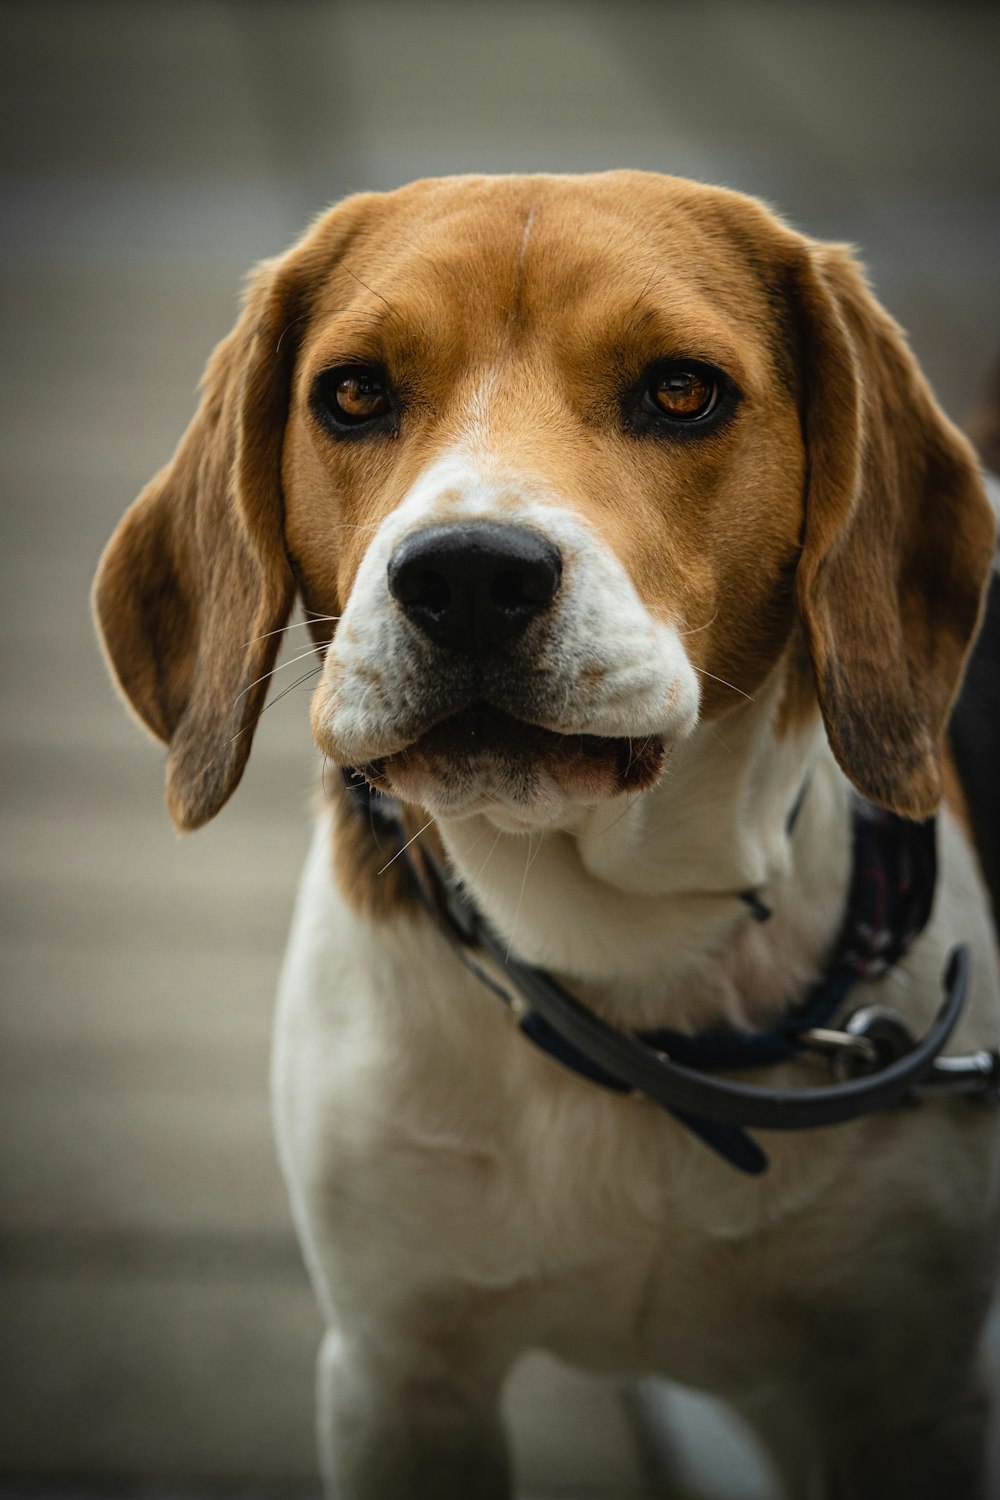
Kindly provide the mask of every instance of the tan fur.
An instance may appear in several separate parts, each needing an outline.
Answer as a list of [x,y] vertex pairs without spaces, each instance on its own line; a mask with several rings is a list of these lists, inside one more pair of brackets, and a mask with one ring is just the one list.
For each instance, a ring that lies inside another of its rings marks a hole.
[[811,393],[806,419],[811,459],[804,548],[798,571],[797,598],[811,648],[815,681],[830,741],[845,771],[866,795],[908,817],[930,817],[941,799],[940,745],[970,639],[977,627],[994,526],[971,447],[941,414],[896,325],[875,303],[846,248],[825,247],[800,268],[803,330]]
[[182,831],[197,827],[216,814],[240,781],[295,591],[284,544],[280,460],[292,374],[301,333],[310,318],[310,297],[349,238],[351,208],[340,211],[335,233],[307,239],[278,262],[264,264],[253,274],[239,323],[213,354],[203,378],[201,404],[172,461],[151,481],[124,518],[104,553],[94,586],[94,607],[108,662],[126,699],[151,733],[168,743],[167,798],[171,814]]
[[[171,465],[144,491],[107,549],[94,597],[111,664],[126,695],[150,730],[169,742],[168,801],[179,827],[196,827],[219,809],[240,779],[247,755],[270,669],[296,581],[308,609],[338,615],[372,531],[432,457],[460,434],[472,386],[492,381],[487,424],[498,445],[573,501],[624,563],[646,605],[678,617],[704,685],[702,717],[722,715],[762,682],[789,638],[798,604],[829,735],[847,773],[869,794],[902,812],[925,817],[939,800],[938,743],[976,618],[991,523],[968,448],[936,407],[896,327],[877,307],[843,249],[812,245],[739,195],[636,173],[581,179],[462,179],[417,184],[386,197],[359,197],[332,211],[282,260],[258,271],[241,321],[208,365],[201,408]],[[614,420],[618,393],[652,358],[692,351],[727,367],[745,392],[738,418],[720,437],[699,445],[636,443]],[[345,360],[384,360],[409,394],[406,441],[335,446],[319,432],[307,405],[311,380],[320,369]],[[528,215],[533,216],[532,277],[516,254]],[[882,591],[875,580],[895,575],[898,589]]]
[[439,837],[420,809],[401,804],[399,810],[403,845],[412,839],[410,859],[399,855],[396,843],[380,832],[375,822],[352,806],[353,791],[338,788],[330,798],[334,816],[332,852],[335,879],[344,896],[360,914],[375,922],[386,922],[399,913],[417,911],[420,904],[413,877],[421,874],[423,850],[428,848],[439,861],[444,857]]
[[[461,178],[347,200],[253,280],[242,319],[209,363],[201,406],[173,461],[139,498],[105,551],[94,598],[112,670],[143,723],[169,744],[168,802],[179,827],[194,828],[219,810],[240,779],[291,599],[341,624],[312,627],[325,661],[311,716],[318,744],[403,797],[403,835],[447,858],[511,953],[553,971],[616,1026],[755,1027],[793,1006],[822,972],[841,925],[850,872],[850,781],[877,801],[915,818],[934,812],[942,791],[941,734],[975,628],[992,550],[992,518],[968,447],[936,406],[897,328],[874,301],[847,250],[806,240],[749,198],[648,173],[574,178]],[[769,1172],[745,1179],[652,1101],[597,1088],[529,1047],[506,1008],[456,960],[421,908],[405,862],[328,770],[335,854],[324,819],[310,854],[283,974],[274,1065],[275,1119],[292,1206],[326,1322],[317,1413],[330,1492],[357,1500],[508,1500],[507,1468],[495,1397],[513,1360],[539,1344],[582,1364],[662,1374],[733,1400],[772,1444],[792,1500],[810,1492],[872,1500],[974,1500],[984,1421],[975,1357],[996,1265],[997,1116],[950,1099],[825,1130],[768,1133]],[[466,516],[533,527],[559,541],[560,575],[546,635],[461,679],[445,646],[427,644],[387,584],[393,549],[421,527]],[[930,923],[892,975],[857,984],[850,1005],[892,1003],[920,1035],[940,1006],[940,978],[955,942],[969,944],[974,982],[956,1046],[995,1046],[1000,1020],[988,920],[967,844],[947,811],[940,824],[941,880]],[[685,438],[630,426],[628,401],[656,361],[688,358],[721,366],[742,395],[725,422]],[[383,366],[402,404],[398,427],[348,440],[333,436],[310,400],[318,376],[350,363]],[[824,1076],[815,1057],[767,1069],[753,1080],[804,1088]],[[742,895],[760,889],[772,915],[757,922]],[[429,696],[454,675],[466,700]]]

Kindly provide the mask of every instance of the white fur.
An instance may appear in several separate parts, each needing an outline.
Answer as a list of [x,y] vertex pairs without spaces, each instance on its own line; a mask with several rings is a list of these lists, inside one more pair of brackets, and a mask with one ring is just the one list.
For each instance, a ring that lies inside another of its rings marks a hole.
[[[421,913],[378,924],[360,917],[333,881],[328,821],[322,819],[306,869],[281,986],[273,1077],[279,1141],[297,1225],[329,1328],[320,1357],[320,1435],[330,1492],[347,1500],[500,1500],[509,1492],[496,1394],[518,1355],[536,1345],[590,1366],[661,1374],[726,1396],[755,1423],[783,1471],[791,1500],[804,1500],[813,1468],[832,1482],[844,1444],[890,1443],[892,1478],[851,1470],[850,1500],[972,1500],[965,1468],[983,1427],[974,1370],[999,1204],[996,1116],[966,1101],[941,1101],[832,1129],[764,1137],[772,1166],[762,1178],[742,1177],[651,1101],[604,1092],[532,1049],[499,999],[473,977]],[[488,441],[488,388],[469,401],[467,441],[430,467],[373,536],[326,662],[316,725],[346,764],[400,750],[441,713],[422,701],[434,656],[388,594],[386,564],[403,537],[442,520],[500,519],[538,529],[561,549],[564,581],[532,668],[545,690],[546,726],[573,733],[662,736],[672,753],[654,789],[590,806],[559,804],[521,811],[491,794],[457,801],[432,781],[422,794],[456,870],[516,955],[558,971],[586,1001],[620,1026],[762,1025],[793,1003],[820,973],[841,922],[850,864],[849,789],[819,728],[777,736],[778,675],[718,724],[697,725],[699,686],[678,630],[645,609],[620,562],[559,495],[494,463]],[[973,947],[973,995],[955,1046],[996,1045],[1000,1010],[989,922],[967,843],[948,816],[942,818],[942,885],[932,921],[896,973],[853,990],[849,1004],[894,1003],[921,1032],[937,1009],[948,950],[960,940]],[[815,1060],[770,1070],[765,1081],[803,1086],[825,1077]],[[757,924],[739,894],[760,887],[774,915]],[[804,788],[802,809],[789,834],[788,813]]]
[[[274,1079],[279,1138],[298,1228],[330,1328],[321,1356],[320,1427],[332,1493],[371,1500],[402,1494],[417,1471],[429,1497],[507,1494],[495,1396],[517,1355],[535,1345],[590,1366],[662,1374],[728,1396],[769,1440],[795,1499],[857,1421],[849,1395],[860,1380],[877,1425],[924,1423],[920,1462],[899,1465],[899,1496],[940,1496],[960,1443],[940,1403],[951,1398],[962,1443],[978,1428],[972,1372],[984,1273],[983,1235],[961,1228],[997,1218],[998,1170],[994,1116],[961,1100],[832,1129],[763,1138],[772,1166],[762,1179],[741,1177],[650,1101],[612,1095],[566,1072],[523,1040],[502,1003],[471,976],[421,915],[382,926],[358,917],[334,885],[325,818],[307,864],[281,988]],[[569,975],[578,993],[620,1025],[759,1024],[791,1002],[820,971],[840,921],[849,868],[848,787],[818,730],[779,742],[774,733],[775,683],[717,727],[703,725],[678,744],[669,772],[651,792],[588,809],[532,836],[509,833],[484,814],[439,822],[450,858],[515,953]],[[894,1002],[921,1031],[936,1009],[947,951],[959,939],[973,945],[973,997],[956,1046],[995,1045],[1000,1014],[989,924],[967,844],[944,816],[941,890],[933,920],[896,975],[855,989],[849,1004]],[[488,514],[488,496],[453,467],[435,472],[376,537],[347,612],[367,650],[399,628],[382,605],[378,577],[395,540],[446,501],[472,515]],[[645,713],[683,673],[677,637],[646,624],[626,596],[624,633],[658,640],[664,659],[643,663]],[[521,500],[517,512],[560,536],[598,583],[616,569],[556,508]],[[764,885],[773,919],[755,924],[737,893]],[[822,1081],[816,1062],[771,1070],[767,1082]],[[790,836],[787,812],[804,784],[807,796]],[[566,606],[567,630],[584,615],[578,599]],[[888,1500],[888,1491],[853,1489],[859,1500]],[[586,711],[614,723],[607,701]]]
[[515,475],[494,473],[470,448],[444,455],[423,474],[403,501],[379,527],[364,558],[327,657],[319,728],[344,764],[369,760],[401,749],[434,720],[422,713],[420,702],[431,666],[431,652],[391,597],[386,578],[389,559],[401,540],[422,527],[447,521],[501,520],[538,530],[560,549],[564,575],[549,628],[552,646],[535,665],[548,710],[534,721],[564,733],[680,739],[694,727],[699,701],[698,681],[675,628],[653,618],[642,604],[622,564],[558,498]]

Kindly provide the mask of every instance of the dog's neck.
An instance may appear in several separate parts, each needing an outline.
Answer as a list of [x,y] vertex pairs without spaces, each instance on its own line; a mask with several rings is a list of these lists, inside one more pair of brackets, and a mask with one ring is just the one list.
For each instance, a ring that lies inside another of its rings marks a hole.
[[[635,797],[579,812],[571,825],[531,836],[498,831],[484,816],[439,826],[450,857],[477,903],[519,957],[563,976],[579,994],[621,1024],[696,1028],[721,1022],[745,1026],[759,1025],[796,1001],[819,972],[842,918],[850,862],[849,789],[829,750],[818,716],[797,732],[779,735],[774,727],[782,687],[778,679],[722,722],[704,724],[674,753],[658,786]],[[759,922],[744,897],[756,890],[772,915]]]

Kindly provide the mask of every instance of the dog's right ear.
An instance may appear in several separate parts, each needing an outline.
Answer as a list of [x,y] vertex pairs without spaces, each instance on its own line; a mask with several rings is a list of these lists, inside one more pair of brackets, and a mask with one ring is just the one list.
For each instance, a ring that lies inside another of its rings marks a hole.
[[109,664],[127,701],[148,729],[168,744],[167,803],[175,823],[183,830],[199,827],[219,810],[239,782],[294,593],[283,541],[280,458],[294,345],[288,328],[302,313],[296,278],[267,263],[255,272],[238,325],[214,352],[203,379],[201,405],[170,463],[152,480],[123,518],[102,557],[94,589],[95,612]]
[[281,456],[293,367],[317,287],[336,262],[366,203],[356,197],[337,209],[283,258],[262,264],[252,276],[239,322],[211,357],[202,384],[201,404],[172,461],[154,478],[125,515],[101,559],[92,599],[108,662],[122,693],[146,727],[169,746],[166,791],[171,816],[182,831],[200,827],[222,807],[240,780],[295,592],[284,542]]

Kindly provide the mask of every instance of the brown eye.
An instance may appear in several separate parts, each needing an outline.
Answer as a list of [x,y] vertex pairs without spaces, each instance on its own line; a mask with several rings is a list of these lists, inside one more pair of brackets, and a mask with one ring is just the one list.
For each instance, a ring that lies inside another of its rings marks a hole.
[[665,415],[675,420],[692,421],[705,417],[714,409],[718,395],[718,385],[694,370],[678,368],[662,373],[655,378],[650,387],[650,395],[656,407]]
[[622,413],[625,430],[638,438],[648,437],[672,443],[698,441],[724,431],[740,406],[743,396],[735,381],[724,369],[694,356],[682,355],[658,360],[647,367],[637,382],[624,395]]
[[361,423],[371,421],[387,412],[389,408],[389,400],[384,383],[377,375],[366,373],[352,373],[341,377],[336,383],[333,390],[333,399],[336,409],[334,416],[351,423]]
[[401,410],[401,402],[385,368],[379,365],[345,364],[321,371],[315,378],[310,395],[310,405],[314,418],[337,440],[357,440],[398,435]]

